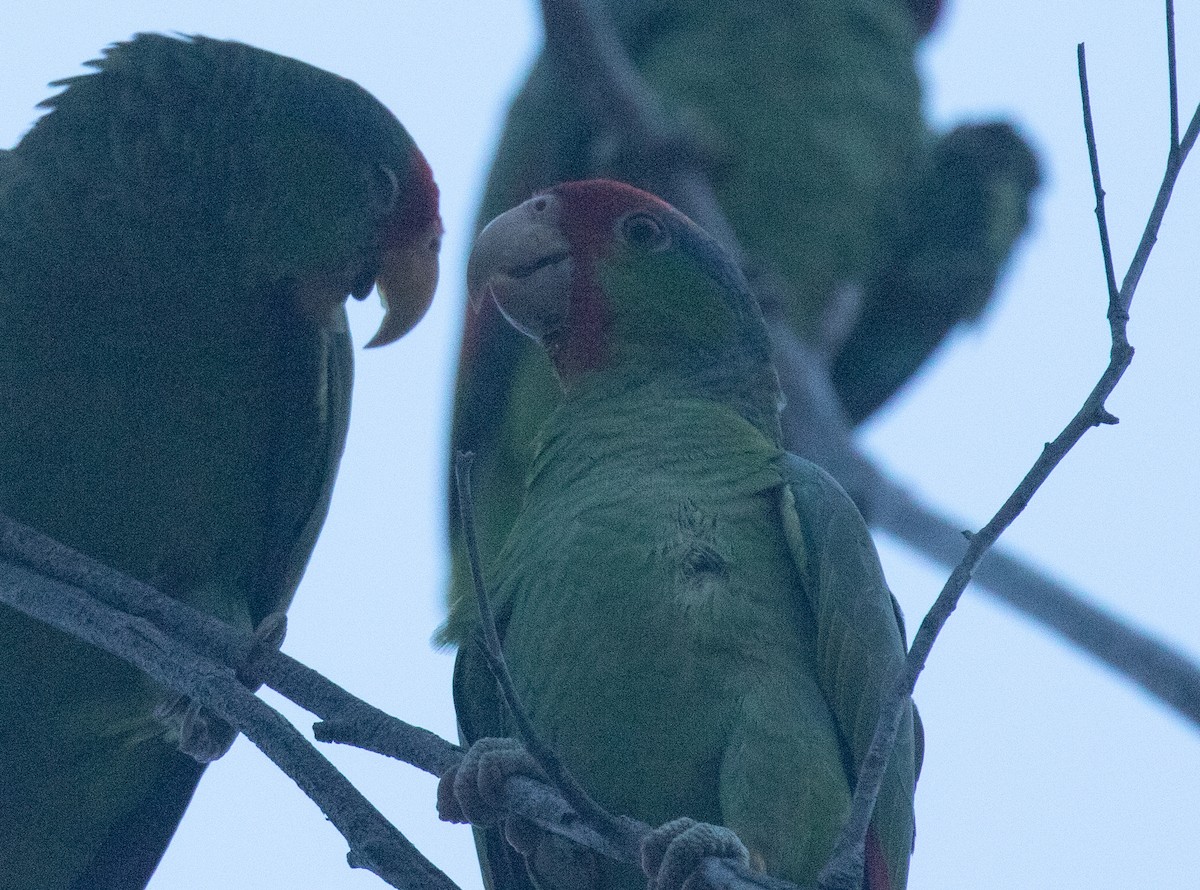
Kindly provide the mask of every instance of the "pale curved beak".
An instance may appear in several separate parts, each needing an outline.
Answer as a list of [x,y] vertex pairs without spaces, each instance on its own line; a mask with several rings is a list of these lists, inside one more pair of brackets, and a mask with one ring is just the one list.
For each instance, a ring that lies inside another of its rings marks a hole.
[[473,305],[477,306],[489,295],[508,320],[521,331],[539,340],[563,322],[568,304],[571,263],[571,246],[559,227],[560,204],[557,196],[543,193],[494,218],[480,233],[475,242],[468,264],[467,277],[468,291]]
[[387,249],[382,255],[376,284],[385,312],[381,325],[373,337],[366,343],[365,348],[374,348],[394,342],[410,331],[423,317],[431,304],[439,276],[439,254],[443,229],[440,218],[434,220],[411,241]]

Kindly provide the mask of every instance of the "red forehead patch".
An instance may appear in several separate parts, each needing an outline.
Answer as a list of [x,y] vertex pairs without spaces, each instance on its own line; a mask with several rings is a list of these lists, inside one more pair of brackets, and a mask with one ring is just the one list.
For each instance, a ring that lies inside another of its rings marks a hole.
[[426,228],[429,223],[439,218],[439,190],[433,178],[432,170],[420,150],[413,144],[410,153],[409,166],[402,184],[406,195],[397,205],[386,225],[385,248],[406,243]]
[[560,184],[547,191],[560,198],[564,206],[560,227],[569,244],[577,261],[584,256],[594,259],[609,254],[612,244],[614,223],[622,215],[636,208],[666,210],[669,206],[656,196],[624,183],[603,179],[594,179]]

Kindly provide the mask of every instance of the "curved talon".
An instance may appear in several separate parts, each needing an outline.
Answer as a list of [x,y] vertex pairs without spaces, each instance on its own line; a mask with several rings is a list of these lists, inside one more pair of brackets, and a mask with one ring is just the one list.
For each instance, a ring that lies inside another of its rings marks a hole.
[[697,890],[704,885],[697,871],[704,859],[711,856],[734,859],[740,864],[749,867],[750,853],[732,830],[725,827],[701,822],[686,817],[671,821],[650,831],[641,843],[641,865],[652,890]]
[[254,630],[254,635],[256,639],[256,645],[274,650],[280,649],[284,641],[287,630],[287,614],[283,611],[276,611],[269,614],[262,619]]

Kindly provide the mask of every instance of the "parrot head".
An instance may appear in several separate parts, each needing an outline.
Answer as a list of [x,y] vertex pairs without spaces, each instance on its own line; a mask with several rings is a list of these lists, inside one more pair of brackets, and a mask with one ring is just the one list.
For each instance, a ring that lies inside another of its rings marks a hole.
[[701,228],[661,199],[628,185],[605,179],[559,184],[495,218],[478,236],[468,266],[468,287],[475,305],[487,295],[516,328],[544,345],[566,392],[596,375],[620,375],[631,382],[652,377],[687,381],[689,387],[762,395],[762,412],[772,417],[779,410],[777,385],[763,316],[743,274],[726,251]]
[[377,285],[386,317],[368,347],[391,342],[406,333],[427,311],[436,285],[442,227],[438,207],[438,191],[425,158],[398,120],[366,90],[349,80],[291,58],[240,43],[197,36],[140,35],[107,48],[102,58],[87,64],[95,71],[54,83],[67,89],[41,104],[52,111],[40,119],[18,148],[49,158],[62,195],[87,195],[89,213],[108,213],[123,231],[150,230],[185,257],[189,241],[219,250],[224,271],[252,281],[254,293],[293,293],[298,309],[320,322],[337,318],[348,295],[362,300]]

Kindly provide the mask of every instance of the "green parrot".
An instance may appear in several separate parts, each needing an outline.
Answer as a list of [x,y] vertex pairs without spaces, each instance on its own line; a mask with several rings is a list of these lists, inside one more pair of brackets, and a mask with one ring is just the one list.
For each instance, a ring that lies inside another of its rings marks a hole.
[[[247,632],[288,608],[327,512],[349,419],[352,355],[344,303],[378,286],[387,310],[374,346],[397,339],[423,316],[436,286],[441,229],[437,190],[423,156],[395,116],[355,83],[290,58],[232,41],[142,34],[107,49],[88,74],[59,82],[66,89],[43,104],[49,110],[12,150],[0,153],[0,511]],[[0,887],[9,890],[140,888],[150,879],[205,767],[232,739],[230,728],[199,715],[129,665],[13,611],[0,606]]]
[[[488,295],[506,319],[547,351],[564,396],[542,428],[520,513],[487,577],[502,647],[519,696],[534,726],[590,794],[606,809],[657,825],[682,816],[727,827],[745,844],[752,866],[805,887],[814,883],[848,814],[857,771],[872,738],[882,699],[905,657],[904,629],[864,522],[845,492],[824,470],[782,449],[778,415],[782,400],[762,315],[743,274],[713,238],[665,203],[626,184],[596,180],[558,185],[498,217],[483,230],[474,246],[468,274],[472,295]],[[492,888],[644,888],[646,876],[543,835],[523,859],[490,827],[479,840],[485,879]],[[915,711],[908,713],[894,749],[867,842],[865,890],[902,890],[914,838],[913,796],[920,755]],[[478,643],[476,603],[466,596],[454,601],[442,638],[459,646],[453,695],[464,741],[514,735]]]
[[[933,26],[941,5],[935,0],[747,0],[738,4],[702,0],[600,0],[632,61],[697,144],[722,207],[748,258],[747,275],[773,273],[784,280],[790,298],[775,310],[830,362],[833,385],[855,424],[869,416],[915,373],[959,320],[978,317],[1027,218],[1029,197],[1038,175],[1034,155],[1008,124],[969,125],[938,138],[926,128],[915,58],[921,36]],[[559,400],[557,383],[541,350],[490,314],[467,316],[463,330],[451,440],[453,448],[476,452],[480,548],[488,560],[499,550],[515,517],[532,456],[534,434]],[[663,158],[633,157],[613,149],[615,133],[596,130],[577,107],[552,58],[540,55],[509,111],[482,202],[479,225],[538,191],[562,181],[604,174],[659,193],[664,186]],[[470,587],[456,525],[450,524],[453,591]]]

